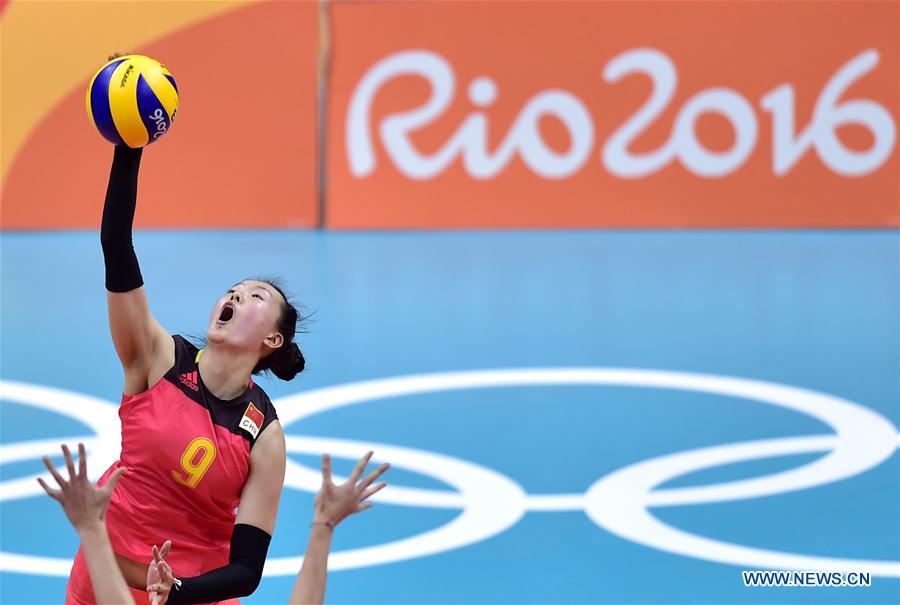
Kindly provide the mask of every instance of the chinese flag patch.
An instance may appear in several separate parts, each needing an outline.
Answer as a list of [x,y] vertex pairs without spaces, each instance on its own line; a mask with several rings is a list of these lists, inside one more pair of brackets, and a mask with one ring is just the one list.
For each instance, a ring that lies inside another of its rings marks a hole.
[[239,426],[248,432],[255,439],[257,436],[259,431],[263,424],[264,419],[264,415],[250,402],[240,422]]

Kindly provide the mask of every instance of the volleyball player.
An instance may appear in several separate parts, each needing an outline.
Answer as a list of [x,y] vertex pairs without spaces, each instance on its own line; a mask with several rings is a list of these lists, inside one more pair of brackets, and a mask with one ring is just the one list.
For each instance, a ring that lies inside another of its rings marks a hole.
[[[106,517],[110,540],[121,569],[138,602],[146,602],[145,584],[151,546],[170,537],[178,547],[168,558],[179,581],[170,597],[170,603],[236,603],[236,597],[252,594],[259,582],[275,522],[285,469],[285,445],[283,432],[270,399],[250,376],[269,369],[282,380],[292,380],[306,365],[294,338],[299,315],[275,283],[249,279],[233,285],[215,304],[208,324],[206,349],[200,350],[181,336],[171,336],[151,315],[137,258],[131,240],[142,149],[115,147],[101,226],[110,331],[125,376],[120,413],[122,424],[122,449],[120,457],[101,478],[101,486],[123,465],[131,470],[112,495]],[[83,552],[78,550],[67,589],[67,603],[80,605],[94,602]]]
[[[209,323],[207,348],[202,352],[181,336],[171,336],[150,314],[139,266],[131,242],[141,150],[118,146],[115,150],[102,220],[101,239],[106,269],[107,301],[111,335],[126,377],[119,415],[122,421],[122,453],[101,479],[101,483],[123,465],[132,470],[112,497],[106,519],[111,542],[126,580],[146,603],[145,583],[151,545],[169,536],[180,546],[169,562],[182,578],[182,590],[171,602],[210,603],[251,594],[258,584],[276,518],[285,465],[284,436],[268,397],[250,378],[251,373],[271,368],[281,378],[289,380],[304,368],[304,360],[293,339],[298,314],[278,289],[267,283],[252,280],[236,284],[217,302]],[[67,590],[67,602],[77,604],[94,602],[81,550],[76,556]]]

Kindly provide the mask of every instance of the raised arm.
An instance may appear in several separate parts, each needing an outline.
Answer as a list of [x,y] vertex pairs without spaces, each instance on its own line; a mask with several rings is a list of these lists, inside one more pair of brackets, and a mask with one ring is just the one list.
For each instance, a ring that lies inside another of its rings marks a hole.
[[117,468],[103,487],[96,487],[87,479],[86,455],[84,445],[79,443],[79,469],[77,473],[70,453],[66,445],[62,446],[69,477],[68,482],[63,478],[47,456],[42,459],[59,486],[59,490],[51,488],[41,479],[37,480],[50,497],[60,502],[67,517],[79,534],[97,605],[133,605],[134,601],[116,562],[109,540],[104,519],[110,497],[120,475],[125,472],[125,468]]
[[327,563],[334,528],[347,516],[371,508],[372,504],[366,500],[372,495],[386,486],[384,482],[372,485],[390,466],[384,463],[364,479],[359,480],[373,453],[369,452],[359,461],[351,475],[345,483],[336,486],[332,481],[330,456],[324,454],[322,462],[323,484],[315,499],[313,519],[307,548],[288,605],[321,605],[324,599],[327,576]]
[[132,228],[136,205],[138,173],[143,149],[132,149],[125,146],[116,146],[104,206],[101,230],[101,242],[105,261],[108,311],[111,335],[125,374],[124,394],[131,395],[145,390],[159,379],[174,362],[174,344],[169,334],[151,314],[132,240]]

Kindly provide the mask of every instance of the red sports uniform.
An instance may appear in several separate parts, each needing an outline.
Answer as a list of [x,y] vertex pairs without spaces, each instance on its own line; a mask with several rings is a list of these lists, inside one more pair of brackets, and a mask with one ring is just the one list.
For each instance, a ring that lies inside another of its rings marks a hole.
[[[122,398],[119,414],[122,424],[121,458],[105,472],[99,483],[104,484],[115,469],[123,465],[128,469],[113,492],[106,519],[112,547],[117,554],[147,564],[152,560],[152,545],[161,545],[167,539],[172,539],[172,549],[167,559],[178,577],[192,577],[228,564],[230,542],[239,499],[250,469],[250,452],[257,438],[277,416],[269,398],[261,388],[251,381],[245,393],[230,401],[220,400],[206,389],[199,374],[198,362],[202,352],[182,337],[175,335],[175,363],[160,381],[144,392]],[[66,604],[95,604],[87,567],[80,549],[68,581]],[[131,589],[137,603],[148,603],[148,593]]]

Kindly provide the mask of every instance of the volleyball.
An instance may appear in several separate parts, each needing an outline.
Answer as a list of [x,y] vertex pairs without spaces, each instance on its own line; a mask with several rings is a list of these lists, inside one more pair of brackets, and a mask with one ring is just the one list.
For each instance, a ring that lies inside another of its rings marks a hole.
[[176,116],[179,98],[175,79],[165,65],[147,56],[131,54],[115,58],[101,67],[91,80],[86,91],[85,101],[87,113],[92,123],[105,139],[116,145],[126,145],[132,148],[140,148],[156,141],[169,131]]

